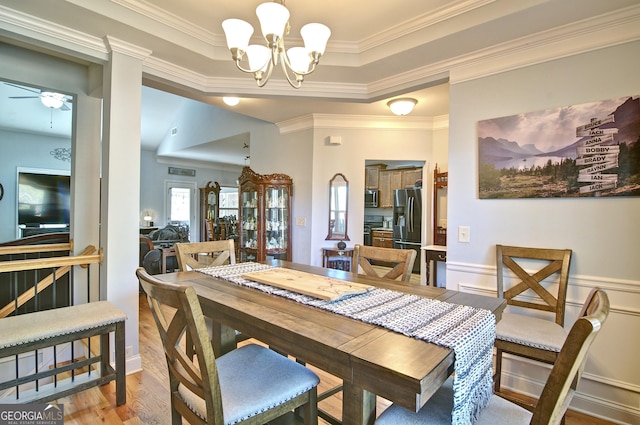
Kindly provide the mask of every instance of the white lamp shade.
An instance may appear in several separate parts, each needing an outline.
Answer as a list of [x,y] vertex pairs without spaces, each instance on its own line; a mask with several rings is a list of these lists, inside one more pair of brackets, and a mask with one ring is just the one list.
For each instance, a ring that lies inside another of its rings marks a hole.
[[42,104],[50,108],[58,109],[58,108],[62,107],[63,103],[64,95],[58,93],[48,92],[42,92],[40,98]]
[[233,19],[227,19],[222,22],[222,26],[226,36],[227,44],[229,49],[238,48],[239,50],[246,51],[250,39],[255,29],[247,22],[239,19],[231,18]]
[[303,26],[300,31],[307,51],[311,52],[315,52],[320,54],[324,54],[327,42],[331,34],[330,29],[325,25],[318,23],[311,23]]
[[413,109],[417,102],[417,100],[410,98],[399,98],[401,99],[396,99],[388,102],[388,105],[393,113],[396,115],[406,115],[410,113]]
[[280,38],[282,37],[287,23],[289,19],[290,14],[287,8],[279,3],[271,2],[267,2],[259,5],[256,9],[256,13],[260,22],[262,33],[264,37],[268,39],[268,35],[274,35]]
[[294,47],[287,50],[287,54],[292,70],[297,73],[306,73],[308,70],[311,62],[311,58],[306,48],[300,47]]
[[271,54],[271,50],[265,46],[261,45],[249,45],[247,48],[246,53],[249,63],[249,68],[252,72],[263,71],[267,70]]

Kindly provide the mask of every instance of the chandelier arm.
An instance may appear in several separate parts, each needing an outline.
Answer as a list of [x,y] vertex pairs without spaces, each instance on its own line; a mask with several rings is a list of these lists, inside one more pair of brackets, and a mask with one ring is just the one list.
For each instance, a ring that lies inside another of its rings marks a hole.
[[[288,57],[288,56],[284,50],[282,52],[283,59],[282,60],[283,63],[286,63],[287,67],[292,70],[292,71],[295,75],[306,76],[314,72],[316,68],[316,66],[319,62],[320,56],[315,54],[312,56],[311,67],[310,69],[305,72],[301,72],[293,71],[293,68],[290,63]],[[283,64],[283,68],[284,70],[284,66]]]
[[268,82],[272,72],[274,68],[274,64],[273,61],[269,61],[268,70],[267,68],[266,75],[259,76],[258,73],[262,71],[259,71],[255,72],[254,75],[258,87],[264,87],[267,83]]
[[[292,70],[290,66],[287,65],[288,60],[287,62],[283,57],[283,59],[281,64],[283,72],[288,82],[293,88],[297,89],[301,87],[302,82],[304,78],[304,76],[299,74]],[[289,69],[294,74],[296,78],[294,83],[289,74]]]

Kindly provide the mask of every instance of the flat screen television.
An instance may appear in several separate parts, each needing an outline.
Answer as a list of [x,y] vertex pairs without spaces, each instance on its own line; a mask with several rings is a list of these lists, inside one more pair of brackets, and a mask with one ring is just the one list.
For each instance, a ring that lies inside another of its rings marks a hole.
[[38,227],[44,225],[69,225],[70,221],[70,176],[18,171],[18,225],[23,225],[27,227]]

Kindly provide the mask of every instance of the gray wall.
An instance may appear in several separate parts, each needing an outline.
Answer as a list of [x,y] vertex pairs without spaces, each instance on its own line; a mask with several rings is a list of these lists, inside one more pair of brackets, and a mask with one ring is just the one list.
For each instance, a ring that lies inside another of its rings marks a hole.
[[3,186],[5,193],[0,205],[0,241],[4,242],[16,239],[20,236],[17,233],[17,168],[32,168],[52,170],[59,170],[66,173],[70,172],[71,163],[54,158],[50,153],[54,148],[71,148],[71,139],[53,137],[9,131],[0,129],[0,182]]
[[[573,250],[567,305],[567,326],[572,324],[587,293],[594,286],[605,287],[611,300],[611,315],[592,349],[578,395],[572,406],[629,423],[640,422],[638,407],[640,384],[640,370],[637,366],[637,354],[640,349],[640,263],[637,256],[640,251],[640,201],[639,197],[609,198],[576,198],[489,200],[478,199],[476,122],[480,120],[625,96],[640,95],[640,42],[634,42],[535,65],[451,85],[450,110],[448,217],[449,228],[447,286],[451,289],[460,289],[495,296],[495,245],[499,243],[537,247],[569,248]],[[525,392],[537,393],[546,378],[542,368],[531,362],[514,361],[507,364],[511,372],[506,384]],[[470,226],[471,243],[458,243],[455,230],[459,225]],[[617,403],[623,406],[614,413],[612,406]]]

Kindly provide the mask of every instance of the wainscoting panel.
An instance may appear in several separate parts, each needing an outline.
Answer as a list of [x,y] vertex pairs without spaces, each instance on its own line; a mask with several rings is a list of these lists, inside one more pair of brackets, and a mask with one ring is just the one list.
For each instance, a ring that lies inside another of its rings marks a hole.
[[[599,287],[607,291],[611,306],[610,314],[601,331],[591,348],[583,376],[571,406],[574,410],[622,424],[640,424],[640,370],[637,360],[640,349],[640,281],[614,279],[598,276],[570,276],[567,298],[565,326],[569,327],[574,323],[591,288]],[[505,355],[503,366],[503,386],[519,393],[538,397],[546,381],[550,366],[514,356]],[[497,296],[495,267],[447,261],[447,288],[492,297]],[[509,311],[525,314],[533,314],[527,311],[513,309]]]

